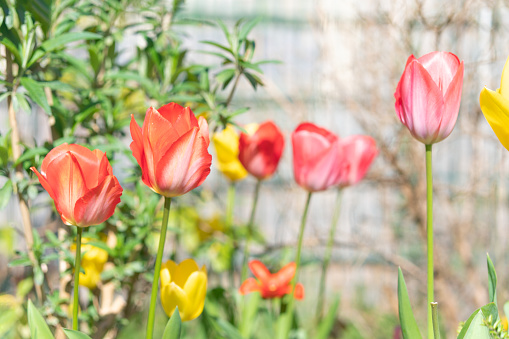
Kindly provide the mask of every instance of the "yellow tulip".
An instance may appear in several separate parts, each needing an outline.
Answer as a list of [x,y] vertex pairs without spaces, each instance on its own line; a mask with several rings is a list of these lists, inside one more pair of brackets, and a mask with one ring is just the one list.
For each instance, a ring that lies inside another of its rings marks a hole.
[[178,306],[180,316],[182,321],[187,321],[192,320],[199,316],[203,311],[207,286],[207,274],[205,266],[200,269],[197,264],[193,259],[187,259],[178,264],[170,260],[163,264],[160,272],[161,290],[161,303],[166,314],[170,317]]
[[238,159],[239,149],[239,135],[231,125],[229,125],[222,131],[214,134],[212,140],[217,153],[218,165],[219,170],[229,179],[232,181],[237,181],[247,177],[247,172]]
[[[108,258],[108,252],[102,249],[86,243],[92,240],[88,238],[83,238],[81,248],[82,255],[81,262],[81,266],[84,272],[80,272],[79,281],[79,285],[92,289],[96,288],[97,285],[100,280],[100,275],[103,270]],[[71,245],[71,250],[75,252],[76,246],[75,244]]]
[[480,98],[480,104],[483,114],[504,147],[509,150],[509,59],[508,57],[502,73],[500,88],[495,91],[485,88],[481,91]]

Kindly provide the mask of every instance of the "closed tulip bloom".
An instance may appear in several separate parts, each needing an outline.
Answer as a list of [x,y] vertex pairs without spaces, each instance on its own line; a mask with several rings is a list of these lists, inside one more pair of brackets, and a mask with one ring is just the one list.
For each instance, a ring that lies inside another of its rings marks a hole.
[[[84,286],[90,289],[95,289],[99,281],[101,280],[100,275],[103,270],[108,258],[108,253],[106,250],[87,244],[91,239],[87,238],[83,238],[82,241],[81,250],[82,254],[81,259],[81,266],[84,272],[80,272],[79,277],[79,285]],[[76,251],[76,245],[72,243],[71,247],[71,251]]]
[[372,162],[378,153],[375,140],[369,136],[361,135],[354,135],[341,139],[342,149],[344,156],[343,158],[346,164],[341,174],[339,181],[339,186],[344,187],[354,185],[363,179]]
[[122,189],[117,179],[113,174],[111,166],[105,154],[99,150],[92,151],[82,146],[73,144],[69,145],[65,143],[50,151],[43,160],[40,174],[35,167],[30,168],[37,175],[40,182],[54,201],[57,210],[65,224],[83,227],[100,224],[109,218],[114,212],[116,206],[120,201]]
[[187,259],[178,264],[170,260],[163,264],[160,272],[161,290],[161,302],[164,310],[170,318],[177,307],[182,321],[188,321],[197,318],[203,311],[207,287],[207,274],[205,266],[200,269],[197,264],[193,259]]
[[508,57],[502,73],[500,88],[495,91],[485,88],[481,91],[480,98],[480,103],[481,109],[486,119],[495,133],[497,137],[504,147],[509,151],[509,65],[509,59]]
[[[239,289],[240,293],[243,295],[253,292],[260,292],[263,299],[282,298],[283,296],[292,292],[292,287],[291,282],[295,274],[296,268],[296,264],[293,262],[289,263],[276,273],[272,274],[263,263],[257,260],[252,260],[249,264],[250,269],[256,278],[249,278],[245,281],[243,283]],[[300,300],[304,298],[304,286],[298,282],[295,287],[294,294],[295,299]]]
[[188,107],[184,108],[177,104],[171,103],[161,107],[157,110],[151,107],[147,110],[142,129],[131,116],[130,130],[133,141],[130,146],[133,154],[142,170],[142,181],[155,192],[166,197],[180,196],[201,185],[210,172],[212,158],[207,149],[209,145],[208,123],[202,116],[197,120],[193,113]]
[[267,121],[259,125],[251,124],[244,127],[248,133],[241,133],[239,141],[239,160],[247,171],[256,178],[260,180],[266,179],[271,176],[276,170],[284,148],[284,136],[278,127],[271,121]]
[[323,128],[317,126],[311,123],[301,123],[292,134],[294,175],[297,183],[310,192],[322,191],[338,184],[342,170],[345,165],[340,140],[335,134]]
[[212,140],[216,150],[219,170],[232,182],[240,180],[246,177],[248,173],[240,162],[238,157],[239,153],[239,135],[231,125],[228,125],[225,129],[214,134]]
[[416,59],[412,54],[409,58],[394,95],[396,100],[395,107],[398,116],[402,123],[407,127],[414,138],[427,145],[433,144],[443,140],[453,131],[458,115],[462,89],[464,65],[455,54],[447,52],[433,52]]

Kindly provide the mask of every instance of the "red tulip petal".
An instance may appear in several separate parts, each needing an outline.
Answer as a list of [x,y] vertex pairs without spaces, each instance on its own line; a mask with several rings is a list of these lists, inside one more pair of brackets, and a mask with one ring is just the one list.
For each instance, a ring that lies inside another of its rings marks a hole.
[[62,156],[53,160],[50,164],[46,178],[54,193],[55,198],[54,198],[56,207],[64,222],[69,225],[75,225],[74,214],[74,207],[77,200],[83,196],[87,191],[83,174],[78,162],[73,154],[69,152]]
[[198,122],[196,118],[189,107],[183,107],[177,104],[172,102],[163,106],[158,109],[158,111],[164,118],[170,122],[180,136],[184,134],[192,128],[199,126]]
[[242,284],[239,289],[240,294],[243,295],[253,292],[259,292],[260,290],[260,286],[258,282],[253,278],[247,278]]
[[120,202],[120,198],[123,190],[115,176],[107,176],[98,186],[90,190],[82,197],[76,201],[74,213],[76,224],[81,227],[85,227],[102,223],[113,215],[116,205]]
[[48,193],[53,200],[56,201],[55,196],[55,195],[51,186],[43,175],[39,173],[35,167],[31,167],[30,169],[36,174],[39,180],[39,181],[43,187]]
[[419,63],[425,68],[432,78],[434,82],[440,89],[444,97],[452,80],[457,73],[460,62],[457,56],[449,52],[432,52],[423,56],[418,59]]
[[212,158],[207,149],[207,145],[205,140],[201,135],[198,128],[194,128],[177,140],[160,160],[157,166],[156,178],[158,188],[161,194],[168,197],[182,195],[202,184],[210,172]]
[[324,137],[331,143],[338,139],[338,137],[333,133],[312,123],[309,123],[305,122],[307,123],[302,123],[295,129],[294,133],[297,132],[302,131],[306,131],[311,133],[320,135]]
[[248,263],[250,269],[255,276],[263,285],[267,283],[270,279],[272,275],[265,265],[260,261],[257,260],[253,260]]
[[295,262],[291,262],[283,267],[281,270],[274,274],[273,274],[272,278],[276,283],[279,286],[284,286],[289,284],[293,278],[295,274],[296,266]]
[[148,170],[145,155],[143,144],[143,140],[142,131],[138,124],[136,122],[133,115],[131,115],[130,131],[133,140],[130,145],[130,148],[142,171],[142,180],[148,187],[152,187],[150,181],[148,177]]
[[297,283],[294,290],[294,298],[298,300],[300,300],[304,299],[305,295],[304,287],[301,283]]
[[[80,145],[74,144],[69,145],[69,150],[77,161],[84,175],[85,183],[87,188],[89,189],[97,186],[99,182],[99,173],[97,169],[105,155],[102,151],[95,149],[97,150],[92,151],[85,147]],[[106,166],[110,166],[108,161]]]
[[64,143],[52,149],[45,157],[42,162],[41,167],[41,171],[42,175],[46,175],[47,169],[49,165],[52,161],[68,152],[70,149],[69,145],[66,143]]
[[198,122],[200,133],[203,137],[206,142],[207,146],[211,143],[210,142],[208,126],[207,120],[203,117],[200,116],[198,120]]

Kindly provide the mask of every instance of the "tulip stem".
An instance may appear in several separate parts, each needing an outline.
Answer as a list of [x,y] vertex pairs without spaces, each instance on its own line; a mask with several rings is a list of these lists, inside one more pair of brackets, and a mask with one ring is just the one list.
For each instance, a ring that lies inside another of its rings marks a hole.
[[333,246],[334,244],[334,239],[338,221],[340,216],[342,192],[340,188],[338,188],[332,221],[330,229],[329,238],[327,244],[326,250],[323,261],[321,275],[317,305],[316,316],[319,320],[323,312],[323,308],[325,292],[326,284],[326,279],[328,267],[331,259]]
[[426,146],[426,173],[427,195],[427,278],[428,322],[428,339],[434,339],[433,328],[432,311],[431,304],[434,300],[434,273],[433,250],[433,194],[432,171],[432,144]]
[[434,302],[433,301],[430,305],[432,310],[432,317],[433,327],[433,331],[435,338],[436,339],[440,339],[440,335],[438,317],[438,303]]
[[235,199],[235,182],[229,182],[227,197],[227,201],[225,223],[225,227],[228,232],[231,232],[233,241],[233,246],[234,250],[231,254],[229,274],[230,285],[233,289],[235,280],[234,278],[235,270],[235,255],[237,247],[237,243],[233,233],[231,229],[233,222],[233,214]]
[[253,202],[250,216],[247,228],[248,233],[246,239],[244,250],[244,259],[242,267],[241,276],[241,281],[244,281],[247,277],[247,273],[249,254],[249,247],[250,241],[253,235],[253,230],[254,220],[258,199],[261,184],[261,180],[258,180],[255,189]]
[[165,197],[164,206],[163,218],[162,222],[157,255],[155,264],[153,281],[151,294],[151,298],[148,319],[147,324],[146,339],[153,339],[153,330],[155,319],[155,312],[157,301],[157,296],[159,281],[159,279],[165,242],[171,203],[171,197]]
[[79,278],[81,262],[81,252],[82,228],[77,226],[76,250],[75,261],[74,283],[73,306],[73,314],[72,329],[78,331],[78,322],[79,300]]

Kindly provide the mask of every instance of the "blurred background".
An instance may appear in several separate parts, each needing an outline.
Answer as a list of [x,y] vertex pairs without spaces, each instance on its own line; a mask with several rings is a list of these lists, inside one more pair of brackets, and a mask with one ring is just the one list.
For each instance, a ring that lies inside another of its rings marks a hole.
[[[399,122],[394,109],[394,92],[408,57],[413,54],[417,57],[435,50],[450,51],[464,61],[465,67],[462,101],[457,125],[450,137],[433,147],[436,295],[444,327],[449,336],[454,335],[459,322],[466,320],[472,311],[488,302],[487,251],[498,269],[499,303],[508,300],[507,280],[509,219],[508,184],[509,165],[506,152],[484,118],[479,107],[479,94],[483,86],[498,89],[502,70],[509,53],[509,7],[506,1],[461,0],[325,1],[186,0],[179,10],[179,23],[173,26],[166,52],[157,38],[147,39],[158,29],[164,32],[164,22],[155,16],[150,23],[134,2],[125,7],[105,28],[96,3],[90,0],[91,14],[74,16],[78,29],[107,34],[116,43],[108,45],[106,62],[89,74],[96,76],[102,71],[111,92],[116,92],[119,81],[139,81],[141,85],[123,85],[131,101],[120,106],[99,104],[99,108],[58,135],[59,118],[47,114],[36,105],[20,106],[18,121],[22,141],[26,148],[36,148],[51,140],[67,137],[99,147],[117,145],[119,150],[113,170],[126,185],[134,185],[129,167],[135,168],[127,147],[131,141],[127,126],[130,113],[142,118],[146,107],[174,100],[206,114],[210,109],[188,89],[175,90],[173,81],[154,98],[139,78],[107,75],[117,65],[135,72],[150,64],[149,44],[154,43],[160,55],[185,50],[185,65],[201,65],[199,71],[188,70],[187,80],[197,82],[205,69],[212,80],[225,68],[218,57],[201,51],[218,52],[217,48],[202,41],[212,41],[226,45],[226,37],[216,23],[220,19],[230,29],[240,18],[260,20],[248,37],[256,43],[255,60],[278,60],[282,62],[262,64],[256,91],[246,77],[241,78],[229,109],[233,111],[249,106],[249,111],[234,118],[239,125],[271,119],[285,132],[285,151],[276,175],[262,185],[255,223],[263,237],[253,248],[253,256],[284,262],[292,261],[306,192],[295,184],[293,177],[290,134],[300,122],[311,121],[341,135],[366,134],[375,138],[380,152],[365,180],[344,190],[330,273],[327,280],[328,294],[340,294],[340,306],[332,338],[390,338],[397,324],[397,267],[402,267],[415,313],[423,329],[426,320],[425,175],[424,149]],[[304,243],[304,267],[300,277],[308,293],[299,310],[304,318],[314,309],[320,266],[334,208],[335,192],[327,191],[313,195]],[[15,283],[27,272],[19,267],[8,267],[15,250],[26,251],[17,197],[13,197],[0,212],[0,292],[13,292]],[[228,184],[215,167],[203,186],[191,217],[183,217],[190,224],[214,224],[210,221],[224,213]],[[35,192],[30,207],[33,226],[43,236],[47,230],[57,232],[60,221],[48,206],[49,198],[45,192]],[[234,218],[238,224],[245,224],[249,216],[255,181],[250,177],[238,184]],[[219,271],[227,267],[230,248],[223,250],[216,238],[197,258]],[[70,69],[50,70],[42,63],[45,81],[59,81],[86,89],[86,77]],[[68,59],[51,56],[57,66],[78,67],[77,58],[89,63],[95,54],[73,42]],[[190,226],[180,232],[182,253],[195,253],[197,232]],[[73,102],[73,94],[63,94],[60,100],[69,112],[66,121],[92,103]],[[114,120],[123,122],[109,130],[114,140],[99,137],[108,122],[100,115],[110,108]],[[0,104],[0,134],[5,137],[10,128],[5,99]],[[221,284],[226,279],[219,274],[209,282],[212,286]],[[2,45],[0,69],[6,69],[5,49]],[[213,238],[222,230],[205,226]],[[158,6],[171,8],[172,2],[159,1]],[[223,98],[228,95],[233,82],[225,87]],[[35,154],[28,160],[41,163]],[[190,199],[182,198],[182,210]],[[238,269],[241,259],[233,257]],[[104,88],[96,83],[89,88]]]

